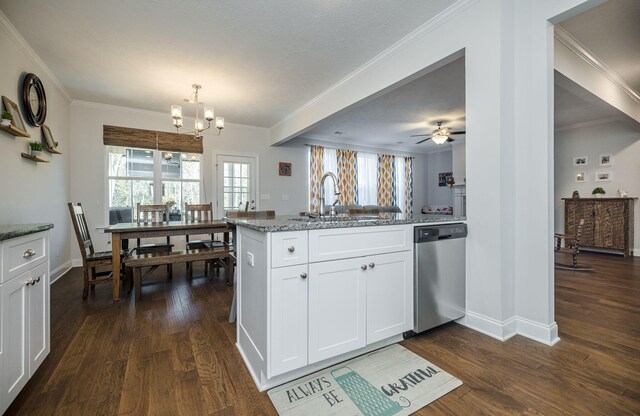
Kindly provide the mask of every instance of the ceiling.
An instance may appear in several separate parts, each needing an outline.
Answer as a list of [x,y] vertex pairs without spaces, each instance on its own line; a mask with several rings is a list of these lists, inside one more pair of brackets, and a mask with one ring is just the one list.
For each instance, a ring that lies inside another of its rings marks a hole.
[[640,91],[640,0],[610,0],[605,3],[564,21],[560,25],[566,30],[577,40],[597,57],[604,62],[636,91]]
[[339,0],[222,0],[218,1],[198,0],[183,1],[169,0],[0,0],[0,9],[60,81],[73,99],[159,111],[168,113],[170,105],[188,97],[193,83],[202,83],[201,100],[216,105],[216,115],[224,115],[227,122],[270,127],[296,109],[453,4],[454,0],[351,1]]

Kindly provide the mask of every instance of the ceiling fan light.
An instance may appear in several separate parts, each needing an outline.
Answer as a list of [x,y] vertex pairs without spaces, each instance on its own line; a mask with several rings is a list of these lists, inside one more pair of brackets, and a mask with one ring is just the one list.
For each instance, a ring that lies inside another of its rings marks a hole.
[[435,134],[432,137],[433,142],[437,144],[437,145],[441,145],[447,141],[448,137],[447,135],[442,134],[439,132]]

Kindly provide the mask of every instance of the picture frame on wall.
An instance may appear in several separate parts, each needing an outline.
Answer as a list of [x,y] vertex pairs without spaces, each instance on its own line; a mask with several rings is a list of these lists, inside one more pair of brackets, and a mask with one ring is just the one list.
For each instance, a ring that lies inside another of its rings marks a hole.
[[586,172],[577,172],[575,178],[575,182],[580,183],[587,182],[587,177]]
[[595,173],[595,181],[598,182],[608,182],[613,180],[611,171],[599,171]]
[[612,166],[613,164],[613,158],[612,154],[603,154],[599,156],[599,165],[602,166]]
[[15,130],[22,134],[26,137],[31,137],[26,130],[25,124],[18,106],[15,102],[11,101],[8,97],[2,95],[2,101],[5,109],[11,114],[13,119],[12,124]]
[[292,164],[289,162],[279,162],[279,166],[278,170],[279,176],[291,176],[292,172]]
[[453,172],[443,172],[438,174],[438,183],[439,187],[444,187],[448,185],[449,179],[453,176]]
[[588,157],[586,156],[581,156],[577,157],[574,157],[573,160],[573,166],[584,166],[588,165]]

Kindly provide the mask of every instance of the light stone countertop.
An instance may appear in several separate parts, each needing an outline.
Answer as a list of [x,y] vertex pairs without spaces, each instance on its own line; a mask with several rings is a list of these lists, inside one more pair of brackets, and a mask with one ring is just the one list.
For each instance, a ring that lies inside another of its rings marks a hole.
[[49,223],[50,224],[41,223],[43,224],[28,224],[6,225],[0,225],[0,241],[6,240],[39,232],[48,230],[54,227],[54,225]]
[[386,213],[382,213],[378,215],[346,216],[338,216],[337,218],[317,219],[311,219],[306,217],[292,216],[278,216],[274,219],[238,219],[224,218],[228,223],[262,232],[298,231],[305,230],[359,227],[393,225],[442,223],[461,222],[466,221],[466,217],[462,216],[419,214],[411,216],[405,216],[404,214]]

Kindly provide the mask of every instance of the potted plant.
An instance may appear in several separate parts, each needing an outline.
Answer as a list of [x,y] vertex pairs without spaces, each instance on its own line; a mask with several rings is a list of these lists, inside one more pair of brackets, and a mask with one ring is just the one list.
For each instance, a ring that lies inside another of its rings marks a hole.
[[592,195],[596,198],[603,197],[601,196],[605,195],[605,190],[601,187],[597,187],[592,191]]
[[30,151],[32,156],[39,156],[40,153],[43,149],[43,145],[41,142],[35,141],[30,141],[29,144]]
[[11,125],[12,123],[13,118],[12,114],[8,111],[4,111],[1,116],[1,120],[0,124],[7,127]]

